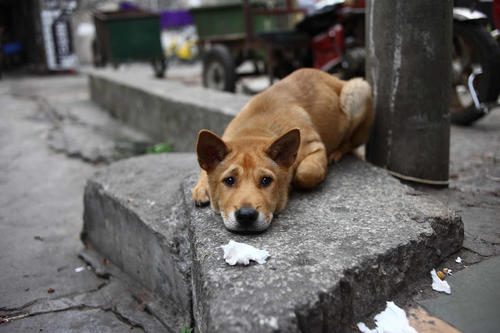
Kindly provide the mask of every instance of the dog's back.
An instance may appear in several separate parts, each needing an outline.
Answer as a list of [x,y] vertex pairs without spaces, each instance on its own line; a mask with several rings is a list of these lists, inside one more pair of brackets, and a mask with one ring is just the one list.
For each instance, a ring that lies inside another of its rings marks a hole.
[[223,136],[224,140],[230,140],[236,137],[247,136],[264,136],[277,137],[291,128],[297,127],[301,129],[302,141],[307,140],[307,133],[305,129],[310,128],[319,135],[326,148],[328,155],[341,144],[345,136],[360,124],[364,120],[367,113],[364,109],[371,108],[371,88],[367,82],[359,78],[348,81],[341,80],[327,73],[312,69],[302,69],[294,72],[265,91],[253,97],[236,118],[231,122]]

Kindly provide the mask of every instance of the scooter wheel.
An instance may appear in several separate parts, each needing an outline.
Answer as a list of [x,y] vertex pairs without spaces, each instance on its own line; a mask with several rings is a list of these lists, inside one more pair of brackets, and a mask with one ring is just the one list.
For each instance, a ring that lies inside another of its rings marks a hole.
[[500,89],[500,49],[496,42],[483,25],[473,22],[454,22],[452,68],[452,95],[450,107],[451,122],[460,125],[469,125],[486,114],[476,109],[471,95],[468,89],[468,79],[471,73],[479,71],[483,72],[474,79],[474,87],[480,103],[496,102]]

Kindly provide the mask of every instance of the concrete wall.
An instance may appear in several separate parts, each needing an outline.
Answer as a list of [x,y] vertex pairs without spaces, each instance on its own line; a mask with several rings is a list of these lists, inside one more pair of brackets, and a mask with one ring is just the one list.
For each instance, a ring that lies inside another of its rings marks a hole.
[[92,100],[110,112],[112,116],[137,129],[147,134],[156,142],[172,142],[175,151],[194,151],[198,131],[202,129],[209,129],[221,135],[229,122],[245,105],[250,97],[209,90],[198,87],[191,87],[187,89],[182,83],[156,79],[152,76],[140,77],[134,72],[110,71],[94,71],[89,76],[89,87]]

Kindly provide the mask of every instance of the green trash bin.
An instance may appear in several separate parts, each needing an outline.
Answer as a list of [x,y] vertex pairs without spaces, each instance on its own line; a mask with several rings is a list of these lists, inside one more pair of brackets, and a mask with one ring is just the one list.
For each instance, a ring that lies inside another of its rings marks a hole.
[[167,66],[162,47],[161,42],[160,15],[139,10],[127,10],[125,11],[103,12],[97,12],[93,14],[96,31],[96,39],[94,45],[94,64],[97,66],[103,66],[110,61],[116,68],[120,63],[134,61],[147,61],[152,63],[156,77],[163,77]]

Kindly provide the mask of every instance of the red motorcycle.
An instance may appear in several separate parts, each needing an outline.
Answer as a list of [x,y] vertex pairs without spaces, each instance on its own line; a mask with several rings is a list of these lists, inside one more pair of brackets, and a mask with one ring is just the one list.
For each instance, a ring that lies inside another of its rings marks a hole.
[[317,8],[308,14],[302,21],[297,24],[296,28],[299,32],[306,33],[311,39],[312,67],[332,73],[336,73],[345,79],[355,76],[360,76],[364,75],[365,53],[365,0],[346,1],[342,0],[337,0],[333,1],[323,1],[319,2]]
[[[451,121],[463,125],[468,125],[488,113],[491,108],[497,104],[500,87],[500,48],[494,36],[498,37],[498,32],[500,25],[500,0],[482,1],[455,0],[453,14],[454,19],[453,27],[452,86],[452,100],[450,105]],[[311,51],[309,65],[322,70],[338,75],[344,79],[364,75],[365,53],[365,0],[328,0],[319,2],[320,6],[305,17],[297,26],[297,30],[310,36],[311,40]],[[490,32],[488,28],[496,25],[497,29]],[[491,15],[490,17],[483,13],[480,9]]]

